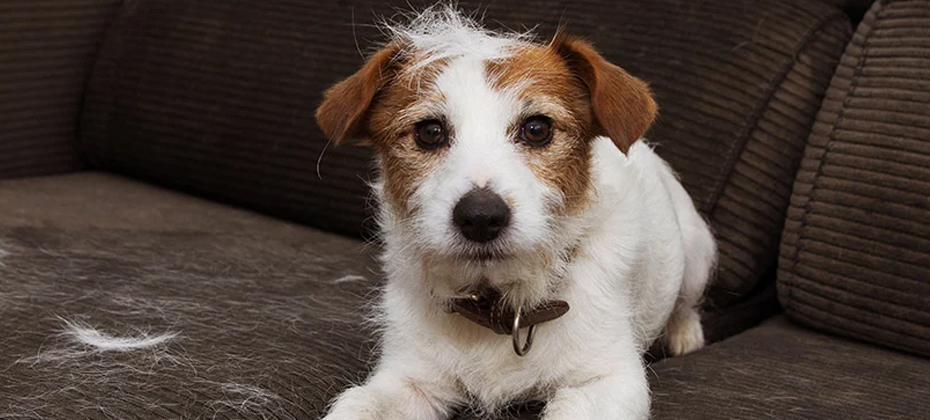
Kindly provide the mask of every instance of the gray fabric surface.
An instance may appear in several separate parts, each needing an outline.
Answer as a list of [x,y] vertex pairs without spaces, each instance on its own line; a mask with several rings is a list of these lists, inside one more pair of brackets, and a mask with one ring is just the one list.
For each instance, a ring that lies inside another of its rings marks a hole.
[[925,355],[930,355],[930,161],[930,47],[930,2],[924,1],[877,2],[865,18],[843,58],[813,130],[796,183],[784,235],[779,276],[780,298],[790,317],[824,331],[846,335]]
[[[370,24],[376,15],[393,15],[392,6],[408,7],[403,1],[379,2],[366,0],[312,4],[279,0],[249,2],[164,0],[127,2],[106,41],[89,88],[81,135],[83,148],[96,165],[331,230],[359,233],[369,213],[366,202],[370,151],[364,148],[323,149],[327,143],[311,118],[325,88],[354,72],[362,63],[355,40],[367,52],[380,35]],[[650,82],[661,107],[659,122],[647,136],[660,145],[659,152],[672,163],[703,213],[709,218],[721,244],[720,273],[707,302],[720,309],[745,301],[776,261],[778,241],[794,175],[809,130],[834,67],[851,33],[846,16],[837,8],[817,1],[797,0],[782,1],[724,0],[683,3],[677,0],[633,1],[582,0],[569,4],[557,1],[527,3],[513,0],[487,3],[459,2],[465,10],[483,9],[488,25],[518,28],[539,25],[541,34],[551,34],[557,22],[566,22],[573,33],[590,38],[607,57]],[[420,6],[433,0],[412,2]]]
[[742,334],[685,357],[668,359],[652,366],[651,381],[654,397],[654,419],[746,419],[823,420],[930,419],[930,360],[886,350],[872,345],[832,337],[814,332],[788,322],[784,317],[779,317]]
[[59,173],[73,170],[81,166],[75,145],[82,95],[104,33],[120,5],[122,0],[2,0],[0,4],[0,179],[22,176]]
[[[79,174],[0,182],[0,419],[300,419],[313,418],[335,391],[344,387],[347,381],[363,379],[372,345],[372,332],[364,327],[363,308],[378,277],[368,248],[357,241],[260,216],[109,175]],[[119,349],[115,339],[130,340],[140,348]]]

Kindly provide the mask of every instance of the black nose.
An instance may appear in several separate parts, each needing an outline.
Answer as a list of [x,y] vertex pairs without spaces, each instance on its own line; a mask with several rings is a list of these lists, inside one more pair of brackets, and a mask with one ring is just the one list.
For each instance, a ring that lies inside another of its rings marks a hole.
[[453,211],[453,221],[459,228],[465,238],[477,242],[488,242],[498,237],[510,222],[510,210],[505,201],[497,194],[486,188],[474,189],[462,197],[456,205]]

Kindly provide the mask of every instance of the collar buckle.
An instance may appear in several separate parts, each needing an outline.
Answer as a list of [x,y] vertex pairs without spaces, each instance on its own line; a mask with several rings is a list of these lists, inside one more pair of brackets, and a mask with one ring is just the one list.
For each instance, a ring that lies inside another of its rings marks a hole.
[[[484,289],[481,293],[464,295],[450,300],[449,312],[455,313],[498,334],[511,336],[514,350],[518,356],[524,356],[531,350],[535,334],[536,325],[557,319],[569,311],[569,306],[567,302],[560,300],[554,300],[546,301],[534,308],[524,311],[522,303],[515,311],[496,289]],[[529,327],[525,341],[521,345],[520,329]]]

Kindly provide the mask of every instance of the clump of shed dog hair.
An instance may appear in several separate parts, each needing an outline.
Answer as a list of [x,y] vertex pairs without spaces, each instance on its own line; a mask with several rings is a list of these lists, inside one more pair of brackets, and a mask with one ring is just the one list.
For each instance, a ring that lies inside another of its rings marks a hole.
[[66,334],[76,342],[98,352],[106,352],[110,351],[125,352],[148,349],[158,347],[177,337],[178,333],[168,332],[160,334],[153,334],[142,331],[137,336],[119,337],[113,336],[85,324],[62,319]]
[[[39,416],[36,406],[58,394],[69,394],[87,387],[94,389],[113,389],[112,393],[100,395],[99,400],[75,400],[73,407],[61,409],[102,413],[106,418],[120,418],[122,410],[132,407],[157,406],[164,403],[155,396],[160,391],[145,380],[163,369],[209,372],[211,365],[188,355],[183,348],[184,335],[176,331],[157,332],[133,328],[119,328],[123,333],[112,333],[83,321],[59,318],[60,330],[47,340],[35,355],[19,358],[12,365],[26,366],[35,371],[55,371],[71,376],[58,388],[49,388],[0,408],[0,418],[24,416],[29,413]],[[216,418],[248,415],[270,418],[277,414],[289,412],[287,401],[277,394],[258,385],[242,381],[216,380],[196,379],[198,389],[214,389],[208,394],[216,396],[214,400],[200,402]]]
[[178,363],[179,358],[169,355],[165,347],[170,341],[178,338],[178,333],[170,331],[156,334],[146,331],[138,331],[134,334],[128,334],[124,336],[115,336],[96,328],[84,322],[59,318],[61,325],[61,331],[56,335],[35,355],[19,359],[16,363],[24,363],[32,365],[47,363],[63,364],[83,358],[110,352],[118,353],[143,352],[148,361],[157,364],[167,360]]

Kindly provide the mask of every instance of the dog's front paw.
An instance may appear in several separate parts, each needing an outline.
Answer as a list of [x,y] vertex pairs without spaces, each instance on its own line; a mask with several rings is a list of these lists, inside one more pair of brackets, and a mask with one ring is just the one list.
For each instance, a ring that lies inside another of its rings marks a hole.
[[648,420],[650,413],[650,399],[647,381],[641,367],[634,364],[623,369],[628,373],[623,375],[609,375],[596,378],[578,387],[568,387],[557,390],[547,404],[542,420]]
[[348,389],[338,396],[330,409],[329,413],[320,420],[375,420],[380,419],[378,398],[368,389],[362,386],[356,386]]
[[700,349],[705,345],[705,340],[702,327],[699,316],[695,313],[684,316],[674,316],[672,320],[668,324],[666,340],[669,352],[674,356],[678,356],[690,353]]
[[409,380],[390,378],[383,380],[379,380],[364,386],[357,386],[344,391],[334,402],[330,411],[322,420],[440,420],[447,417],[449,407],[445,401],[429,391],[438,391],[425,384],[415,384]]

